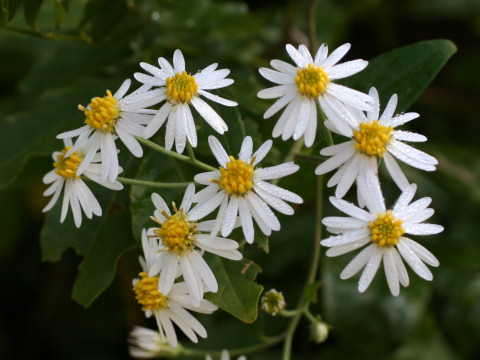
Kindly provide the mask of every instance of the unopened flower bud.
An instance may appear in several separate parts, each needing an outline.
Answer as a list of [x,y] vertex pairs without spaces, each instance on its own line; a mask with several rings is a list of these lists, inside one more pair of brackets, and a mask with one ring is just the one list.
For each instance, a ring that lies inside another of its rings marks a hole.
[[318,344],[322,343],[323,342],[328,338],[329,330],[329,326],[324,322],[323,322],[319,316],[317,316],[317,320],[311,323],[310,326],[310,340]]
[[273,316],[277,315],[281,311],[286,307],[286,303],[283,296],[282,292],[279,292],[274,289],[272,289],[262,295],[261,302],[261,306],[262,310]]
[[163,341],[159,332],[143,327],[135,327],[130,333],[129,341],[132,346],[129,347],[130,355],[135,358],[156,358],[163,357],[167,358],[176,357],[181,354],[182,348],[180,344],[173,348],[168,342]]

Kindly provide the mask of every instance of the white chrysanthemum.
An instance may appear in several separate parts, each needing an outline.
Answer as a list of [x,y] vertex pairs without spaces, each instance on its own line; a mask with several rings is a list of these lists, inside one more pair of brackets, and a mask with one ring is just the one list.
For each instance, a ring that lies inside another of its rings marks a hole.
[[124,97],[130,86],[131,82],[128,78],[113,96],[108,89],[106,96],[93,98],[91,102],[86,108],[79,104],[79,109],[84,112],[86,125],[80,128],[57,135],[59,139],[73,138],[78,136],[75,146],[70,150],[70,154],[89,140],[90,147],[86,153],[84,163],[77,169],[77,175],[81,175],[93,158],[99,148],[101,152],[102,168],[101,178],[103,182],[107,179],[112,182],[118,177],[119,169],[117,152],[115,141],[118,136],[133,155],[140,158],[143,154],[142,148],[134,136],[143,137],[144,126],[153,116],[144,108],[158,103],[156,98],[159,94],[159,90],[147,91],[151,86],[143,86],[129,95]]
[[[221,353],[221,357],[220,360],[230,360],[230,355],[228,351],[224,349]],[[210,355],[206,355],[206,356],[205,360],[212,360],[212,357]],[[246,358],[245,356],[241,356],[236,360],[246,360]]]
[[350,44],[347,43],[339,47],[328,56],[328,48],[326,44],[321,45],[314,59],[312,57],[306,46],[300,45],[298,50],[288,43],[285,48],[297,67],[280,60],[272,60],[270,64],[275,70],[267,68],[260,68],[260,74],[268,80],[279,85],[259,91],[257,96],[266,99],[280,98],[263,114],[265,119],[270,117],[286,106],[286,107],[273,129],[273,138],[282,135],[283,141],[292,137],[295,141],[305,134],[305,145],[309,147],[314,143],[317,125],[317,113],[315,101],[317,99],[326,117],[334,121],[340,131],[349,132],[349,125],[353,125],[353,120],[346,110],[344,103],[362,110],[370,110],[372,100],[368,95],[335,83],[335,80],[344,78],[363,70],[369,63],[359,59],[336,65],[350,49]]
[[254,230],[252,216],[265,235],[269,236],[272,230],[276,231],[280,230],[280,223],[270,207],[286,215],[293,215],[294,209],[284,201],[288,201],[299,204],[303,202],[301,197],[289,191],[267,182],[266,180],[278,179],[296,172],[300,167],[292,162],[265,168],[255,168],[258,163],[266,156],[272,145],[272,141],[268,139],[252,156],[253,146],[252,138],[248,136],[244,138],[237,160],[232,156],[228,156],[221,144],[215,137],[210,136],[208,140],[210,147],[220,166],[219,170],[197,174],[194,178],[196,182],[208,186],[193,196],[193,201],[198,203],[190,212],[190,219],[194,220],[204,217],[220,206],[212,231],[212,235],[216,235],[220,229],[223,237],[230,234],[235,225],[238,213],[245,238],[248,243],[252,243],[254,238]]
[[204,289],[211,292],[218,292],[218,285],[215,276],[202,256],[204,251],[206,251],[231,260],[242,260],[242,254],[236,250],[239,246],[236,241],[219,237],[213,237],[202,232],[211,232],[213,225],[213,221],[198,222],[189,219],[189,212],[192,202],[192,198],[195,192],[195,186],[191,183],[187,188],[182,202],[179,209],[173,204],[174,212],[173,216],[162,197],[156,193],[152,193],[152,200],[156,208],[152,219],[162,227],[149,229],[146,236],[161,241],[160,253],[157,260],[153,264],[149,272],[149,276],[158,275],[160,279],[158,285],[158,290],[164,294],[168,294],[174,283],[177,273],[180,269],[194,304],[198,305],[203,297]]
[[54,195],[42,211],[45,212],[51,209],[56,203],[63,188],[64,191],[60,222],[63,222],[68,212],[69,207],[71,207],[76,227],[81,227],[82,217],[82,209],[89,220],[94,215],[101,216],[102,212],[101,208],[97,200],[82,178],[84,177],[94,181],[101,185],[113,190],[119,190],[123,189],[123,185],[117,181],[112,182],[108,181],[102,181],[100,175],[101,171],[100,158],[100,154],[95,154],[88,165],[83,172],[82,177],[77,175],[77,169],[82,165],[89,147],[88,142],[86,143],[68,156],[65,155],[70,152],[72,145],[71,139],[64,139],[65,149],[60,152],[54,152],[52,156],[55,169],[52,170],[43,177],[43,183],[52,185],[42,194],[46,196]]
[[207,91],[225,87],[233,83],[232,79],[225,78],[231,71],[227,69],[216,70],[218,64],[213,64],[193,75],[189,75],[185,69],[185,62],[182,52],[177,49],[173,56],[173,66],[163,57],[158,58],[160,69],[147,63],[140,63],[141,67],[154,76],[138,73],[134,75],[137,80],[147,85],[160,87],[161,94],[157,98],[158,102],[166,100],[146,128],[144,134],[145,139],[153,136],[168,118],[165,139],[165,147],[170,151],[175,141],[176,153],[183,153],[187,139],[193,147],[197,147],[197,135],[194,120],[189,105],[191,104],[215,131],[222,134],[229,129],[222,119],[200,96],[226,106],[236,106],[237,103],[212,94]]
[[164,294],[158,291],[158,284],[159,280],[158,276],[149,276],[150,269],[158,257],[159,246],[157,240],[148,238],[144,229],[142,235],[142,243],[145,259],[140,258],[143,270],[139,275],[140,279],[134,279],[133,284],[133,289],[136,294],[136,298],[145,313],[146,317],[154,316],[156,320],[161,338],[164,342],[168,341],[172,347],[176,347],[178,343],[176,333],[173,324],[174,323],[181,329],[190,340],[196,343],[198,342],[197,335],[203,338],[207,338],[207,332],[201,323],[192,315],[187,310],[196,311],[194,312],[209,314],[216,310],[219,307],[206,300],[201,300],[198,306],[194,305],[192,298],[188,293],[187,285],[183,282],[175,283],[168,294]]
[[385,205],[378,178],[372,171],[368,171],[366,177],[362,176],[358,180],[358,189],[368,208],[368,212],[344,200],[330,196],[331,204],[351,217],[327,217],[323,219],[323,223],[331,233],[337,234],[321,241],[322,246],[331,247],[325,254],[330,257],[338,256],[361,248],[368,244],[345,268],[340,275],[341,279],[348,279],[364,268],[358,284],[358,291],[363,292],[367,289],[376,273],[382,260],[388,285],[392,294],[398,296],[400,289],[399,285],[408,286],[409,282],[408,274],[402,259],[403,258],[416,274],[426,280],[431,281],[434,277],[425,264],[437,267],[439,263],[435,256],[421,245],[407,237],[403,234],[418,235],[427,235],[440,233],[443,229],[441,225],[423,223],[434,214],[434,210],[428,207],[431,202],[431,198],[422,198],[410,204],[416,192],[416,184],[411,184],[406,188],[398,199],[392,210],[386,210]]
[[161,334],[157,331],[152,330],[144,327],[136,326],[130,333],[129,341],[131,345],[129,348],[129,352],[132,357],[139,358],[148,358],[171,357],[175,357],[179,355],[181,350],[181,346],[173,347],[167,342],[163,341]]
[[[412,112],[393,116],[396,108],[398,98],[396,94],[391,97],[381,117],[379,117],[380,106],[378,93],[375,88],[371,88],[369,93],[374,100],[374,108],[365,115],[364,112],[350,109],[356,122],[355,126],[351,128],[349,133],[344,135],[353,139],[340,144],[327,147],[321,150],[320,154],[326,156],[333,156],[316,168],[315,173],[319,175],[324,174],[336,168],[340,167],[328,182],[327,186],[337,186],[335,196],[340,198],[344,196],[358,177],[366,174],[369,169],[376,173],[378,168],[377,159],[384,159],[386,167],[392,178],[401,190],[407,189],[409,183],[399,166],[394,157],[414,167],[427,171],[434,171],[437,160],[431,156],[404,143],[401,141],[420,142],[427,140],[425,136],[407,131],[394,130],[394,128],[418,117],[417,113]],[[339,133],[333,124],[328,119],[325,124],[333,131]]]

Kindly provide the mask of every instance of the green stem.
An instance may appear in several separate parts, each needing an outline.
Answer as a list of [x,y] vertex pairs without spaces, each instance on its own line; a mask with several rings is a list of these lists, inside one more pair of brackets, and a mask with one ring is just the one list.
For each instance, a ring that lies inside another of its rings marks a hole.
[[120,177],[116,177],[118,181],[124,184],[131,185],[135,185],[156,188],[173,188],[186,187],[191,183],[187,182],[170,183],[154,182],[146,181],[134,179]]
[[214,171],[218,169],[211,166],[188,156],[182,155],[172,151],[168,150],[161,146],[151,141],[138,137],[135,138],[142,144],[154,150],[167,155],[173,158],[184,162],[189,163],[202,169],[209,171]]
[[92,40],[87,37],[76,36],[72,35],[67,35],[59,34],[55,32],[51,33],[44,33],[37,31],[26,29],[19,28],[5,24],[0,24],[1,27],[7,30],[18,33],[31,36],[37,37],[48,40],[63,41],[73,41],[84,42],[90,44]]
[[[321,232],[322,206],[323,198],[323,176],[317,177],[316,196],[316,209],[317,209],[315,218],[316,224],[315,228],[314,245],[310,267],[307,279],[306,286],[314,282],[318,272],[321,246],[320,248]],[[303,293],[299,301],[297,308],[299,310],[296,316],[292,320],[287,330],[284,344],[282,360],[289,360],[291,355],[291,349],[294,335],[297,327],[302,315],[308,311],[309,304],[304,293]]]
[[318,321],[316,317],[310,312],[308,308],[307,307],[304,311],[305,316],[313,323],[316,323]]
[[308,8],[308,12],[307,16],[308,20],[308,32],[310,39],[310,51],[313,55],[315,54],[317,50],[316,29],[315,21],[316,5],[317,1],[315,0],[310,0],[309,3]]
[[278,314],[284,317],[292,317],[298,314],[299,312],[299,310],[297,309],[293,310],[283,310]]
[[193,149],[190,143],[188,141],[186,147],[187,148],[187,152],[189,156],[192,161],[195,161],[195,157]]
[[[230,357],[234,357],[242,355],[246,355],[260,351],[266,349],[275,345],[281,342],[284,338],[284,333],[276,336],[272,337],[265,338],[265,342],[260,344],[229,350]],[[213,351],[196,349],[186,348],[182,348],[182,354],[187,356],[191,356],[204,357],[208,354],[215,357],[220,357],[222,352],[217,350]]]

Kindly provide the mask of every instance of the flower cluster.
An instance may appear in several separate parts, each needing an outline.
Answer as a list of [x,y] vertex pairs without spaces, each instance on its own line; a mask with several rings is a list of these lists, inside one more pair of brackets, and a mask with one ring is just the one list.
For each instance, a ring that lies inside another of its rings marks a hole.
[[[272,69],[260,68],[260,75],[278,85],[259,91],[258,97],[278,100],[263,114],[266,119],[283,109],[271,136],[304,141],[308,148],[314,144],[317,131],[317,102],[325,119],[324,125],[329,130],[350,140],[323,148],[319,154],[329,157],[316,168],[315,173],[319,176],[338,168],[326,185],[337,187],[330,203],[349,217],[326,217],[322,222],[333,235],[320,242],[328,248],[327,256],[337,256],[363,248],[341,273],[341,279],[350,278],[363,269],[358,286],[360,292],[366,291],[383,260],[387,282],[392,294],[399,295],[400,285],[407,286],[409,279],[404,260],[422,279],[431,280],[433,276],[425,264],[438,267],[438,261],[429,251],[405,235],[427,235],[442,232],[442,226],[423,222],[433,215],[429,197],[412,202],[417,185],[410,184],[395,159],[425,171],[435,171],[436,159],[404,143],[426,141],[425,136],[394,128],[420,116],[414,112],[395,115],[397,95],[393,94],[381,117],[379,95],[374,87],[367,95],[334,82],[365,69],[367,61],[355,60],[338,64],[350,49],[350,44],[344,44],[328,55],[328,48],[324,43],[313,57],[303,44],[296,50],[291,44],[285,47],[295,65],[278,60],[271,60]],[[181,353],[174,324],[194,343],[207,336],[207,331],[191,312],[211,314],[218,306],[204,298],[205,292],[217,293],[222,288],[204,255],[209,253],[235,262],[243,258],[238,241],[228,238],[236,227],[241,227],[246,244],[253,244],[259,231],[267,236],[282,228],[275,212],[293,216],[295,206],[304,202],[300,196],[277,185],[277,181],[298,171],[299,166],[290,161],[267,167],[259,166],[271,149],[274,141],[267,140],[254,149],[254,138],[245,135],[238,154],[229,154],[216,136],[208,136],[208,145],[218,164],[217,168],[201,163],[211,171],[199,173],[192,179],[204,187],[197,193],[193,182],[187,186],[179,207],[173,201],[170,206],[158,192],[151,195],[153,211],[151,228],[142,230],[141,243],[144,256],[139,258],[142,270],[133,282],[135,297],[146,317],[154,317],[159,331],[137,328],[131,335],[131,354],[136,357],[173,356]],[[227,106],[237,106],[235,102],[208,92],[231,85],[228,69],[219,69],[213,64],[193,75],[187,72],[181,50],[175,50],[172,64],[162,57],[158,58],[159,68],[143,62],[139,65],[149,74],[135,73],[134,77],[143,85],[126,96],[132,81],[126,80],[114,95],[107,89],[106,96],[93,98],[88,106],[78,105],[85,118],[85,126],[56,136],[64,141],[64,150],[53,153],[54,167],[42,180],[49,186],[44,195],[53,195],[44,211],[51,210],[64,190],[60,222],[64,222],[70,206],[76,227],[82,224],[82,210],[89,219],[102,214],[101,206],[84,181],[88,179],[113,190],[123,189],[116,140],[120,140],[135,157],[143,157],[142,143],[146,143],[166,122],[164,151],[197,164],[191,148],[199,145],[191,105],[219,135],[228,130],[228,125],[202,98]],[[382,158],[389,173],[402,192],[393,208],[387,211],[380,187],[378,167]],[[274,315],[284,310],[285,302],[281,293],[271,290],[262,298],[262,309]],[[328,328],[319,319],[314,326],[314,341],[321,342],[327,338]],[[342,199],[355,183],[357,190],[358,207]],[[180,155],[188,145],[190,156]],[[228,352],[224,351],[221,359],[228,359]],[[178,154],[172,153],[173,144]]]

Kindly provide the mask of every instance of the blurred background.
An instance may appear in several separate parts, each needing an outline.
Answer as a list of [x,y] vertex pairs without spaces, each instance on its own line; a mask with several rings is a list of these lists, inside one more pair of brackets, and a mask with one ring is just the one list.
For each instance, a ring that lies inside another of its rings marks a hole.
[[[51,169],[51,153],[62,146],[54,135],[80,126],[83,118],[76,105],[87,105],[92,96],[103,96],[106,89],[116,90],[124,79],[141,70],[138,65],[142,60],[154,64],[159,55],[171,60],[174,50],[180,48],[192,73],[214,62],[229,70],[236,83],[222,94],[237,101],[243,118],[253,124],[264,139],[269,138],[275,119],[263,120],[262,115],[271,102],[256,99],[256,91],[269,85],[256,71],[273,58],[286,59],[285,44],[309,43],[307,15],[313,11],[316,24],[315,33],[318,44],[326,41],[332,49],[346,42],[353,43],[346,60],[361,58],[369,60],[391,49],[426,39],[451,39],[459,49],[410,110],[422,114],[406,128],[428,136],[429,142],[417,146],[440,160],[437,172],[431,174],[404,167],[410,180],[419,184],[418,197],[431,196],[436,213],[431,222],[444,225],[445,232],[422,241],[440,259],[441,267],[433,269],[434,281],[428,284],[411,273],[411,285],[396,298],[391,297],[381,272],[365,294],[357,294],[357,278],[340,282],[338,275],[349,259],[321,259],[322,283],[318,303],[311,308],[332,326],[329,339],[319,346],[309,341],[308,323],[302,320],[294,340],[293,359],[342,358],[371,359],[480,359],[480,143],[478,139],[480,112],[480,0],[343,0],[293,1],[136,0],[46,1],[1,0],[2,18],[0,29],[0,133],[10,134],[0,145],[0,282],[2,286],[0,301],[0,358],[5,359],[129,359],[127,337],[134,324],[154,327],[154,322],[145,321],[131,290],[131,280],[138,272],[138,248],[127,252],[119,261],[113,284],[86,310],[70,298],[81,257],[71,248],[56,256],[58,262],[42,261],[56,257],[41,252],[39,236],[45,216],[41,211],[47,202],[41,177]],[[272,236],[268,255],[253,247],[246,251],[264,270],[257,279],[267,290],[272,287],[284,292],[288,304],[296,304],[306,274],[314,227],[314,203],[308,201],[295,216],[281,219],[283,231]],[[201,318],[210,336],[199,344],[200,348],[217,349],[243,346],[255,343],[259,330],[271,335],[280,333],[288,321],[261,314],[255,325],[245,325],[220,312],[213,316]],[[247,359],[279,359],[282,347],[275,347]],[[386,180],[383,186],[390,204],[398,195],[394,186]],[[314,189],[314,178],[310,175],[304,187]],[[311,174],[316,164],[300,164]],[[334,211],[325,203],[325,216]],[[324,144],[319,143],[314,150],[315,155]]]

